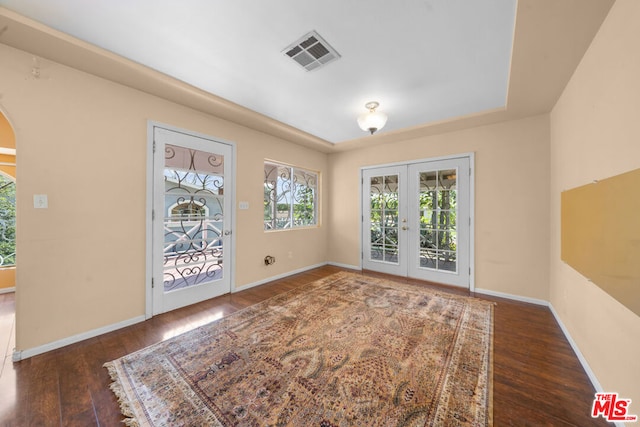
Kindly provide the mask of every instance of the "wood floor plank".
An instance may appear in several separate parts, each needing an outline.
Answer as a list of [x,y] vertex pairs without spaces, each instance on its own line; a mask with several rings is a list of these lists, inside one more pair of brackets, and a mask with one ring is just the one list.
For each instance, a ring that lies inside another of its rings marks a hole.
[[92,344],[86,346],[83,351],[83,355],[89,375],[87,378],[87,385],[91,400],[91,406],[98,426],[117,426],[122,419],[121,415],[112,409],[118,406],[117,400],[115,396],[105,384],[110,384],[111,379],[107,371],[102,365],[108,361],[118,358],[124,351],[122,347],[117,344],[117,337],[110,339],[103,336],[96,340],[88,340]]
[[0,376],[0,420],[13,420],[17,417],[16,410],[18,406],[16,390],[16,375],[15,370],[11,363],[10,357],[9,360],[5,360],[6,369],[2,373]]
[[[105,426],[121,425],[122,418],[117,400],[109,388],[111,380],[103,363],[187,331],[283,292],[296,288],[344,269],[333,266],[326,266],[266,284],[223,296],[154,317],[144,322],[16,363],[10,363],[10,351],[3,347],[13,333],[13,328],[0,329],[0,351],[5,352],[5,367],[0,374],[0,426],[56,425]],[[610,425],[601,418],[592,419],[590,413],[594,389],[549,309],[545,307],[476,294],[471,295],[468,290],[370,272],[361,272],[365,276],[381,277],[461,295],[469,295],[494,301],[494,376],[493,413],[495,426],[544,426],[573,427]],[[0,297],[0,315],[12,315],[16,307],[11,293]]]
[[15,324],[15,318],[14,314],[15,310],[14,293],[8,293],[6,294],[0,294],[0,378],[6,365],[7,357],[10,360],[15,343],[15,336],[14,332]]
[[[60,393],[58,371],[58,355],[64,350],[55,350],[45,354],[36,356],[31,358],[28,372],[18,371],[19,374],[24,374],[28,375],[24,382],[27,388],[27,392],[28,400],[25,405],[27,425],[40,426],[38,425],[57,426],[62,425],[61,418]],[[23,378],[18,380],[22,382]]]
[[92,397],[89,389],[92,373],[85,359],[87,349],[91,344],[83,342],[68,347],[65,351],[61,353],[56,362],[58,374],[58,384],[60,396],[61,420],[63,426],[81,425],[89,427],[97,425],[92,403]]

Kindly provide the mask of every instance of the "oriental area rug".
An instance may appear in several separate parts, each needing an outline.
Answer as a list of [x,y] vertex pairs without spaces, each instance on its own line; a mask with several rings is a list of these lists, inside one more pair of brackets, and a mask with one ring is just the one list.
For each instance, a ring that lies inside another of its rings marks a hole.
[[111,387],[118,398],[127,426],[306,426],[329,427],[362,426],[492,426],[491,390],[492,372],[493,304],[479,299],[433,291],[419,285],[404,284],[347,272],[341,272],[243,309],[212,323],[105,364],[114,382]]

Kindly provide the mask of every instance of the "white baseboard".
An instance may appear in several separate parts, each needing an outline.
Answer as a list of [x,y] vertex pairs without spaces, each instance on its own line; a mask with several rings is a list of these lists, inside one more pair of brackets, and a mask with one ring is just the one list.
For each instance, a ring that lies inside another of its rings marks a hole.
[[569,333],[558,314],[551,303],[547,304],[560,327],[575,353],[588,376],[592,384],[596,390],[596,392],[603,392],[603,390],[593,371],[591,369],[588,363],[579,349],[579,348]]
[[327,265],[327,263],[321,263],[305,267],[274,276],[244,285],[240,287],[234,287],[231,292],[234,293],[246,290],[269,282],[281,279],[300,273],[304,272]]
[[328,262],[327,265],[348,269],[360,271],[362,270],[360,266],[345,264],[333,262]]
[[[568,330],[565,326],[556,310],[550,302],[544,300],[513,295],[484,289],[476,289],[477,294],[478,293],[489,295],[518,301],[531,303],[548,307],[550,310],[578,359],[594,388],[598,392],[602,392],[604,391],[597,378],[577,344],[573,339]],[[614,423],[618,427],[624,427],[623,423]]]
[[15,292],[15,287],[11,287],[9,288],[1,288],[0,290],[0,294],[9,293]]
[[143,315],[137,317],[113,324],[82,333],[33,348],[22,350],[14,349],[12,359],[14,363],[46,352],[50,351],[91,338],[110,332],[145,321],[145,316]]
[[534,298],[515,295],[486,289],[476,288],[474,292],[478,293],[498,297],[512,300],[534,304],[538,305],[549,306],[549,302],[545,300]]
[[[590,367],[587,361],[565,326],[557,312],[551,303],[547,304],[566,338],[580,362],[596,392],[604,392],[604,391],[595,374]],[[628,424],[621,422],[614,422],[613,424],[617,427],[624,427]]]

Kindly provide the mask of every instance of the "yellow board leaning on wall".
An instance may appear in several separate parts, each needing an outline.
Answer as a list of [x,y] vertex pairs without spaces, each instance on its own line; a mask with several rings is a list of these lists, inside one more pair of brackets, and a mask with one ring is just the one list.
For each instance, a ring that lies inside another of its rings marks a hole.
[[640,195],[640,169],[566,191],[561,194],[561,258],[568,264],[621,303],[640,316]]
[[15,287],[15,267],[9,267],[0,269],[0,294],[3,289],[7,289]]

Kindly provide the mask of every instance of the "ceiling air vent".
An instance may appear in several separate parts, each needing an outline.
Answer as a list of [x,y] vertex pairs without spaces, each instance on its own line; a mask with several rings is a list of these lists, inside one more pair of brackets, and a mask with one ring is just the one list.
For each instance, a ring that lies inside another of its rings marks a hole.
[[317,69],[335,60],[340,58],[340,55],[323,39],[314,31],[311,32],[302,37],[296,42],[290,45],[283,50],[284,53],[308,71]]

